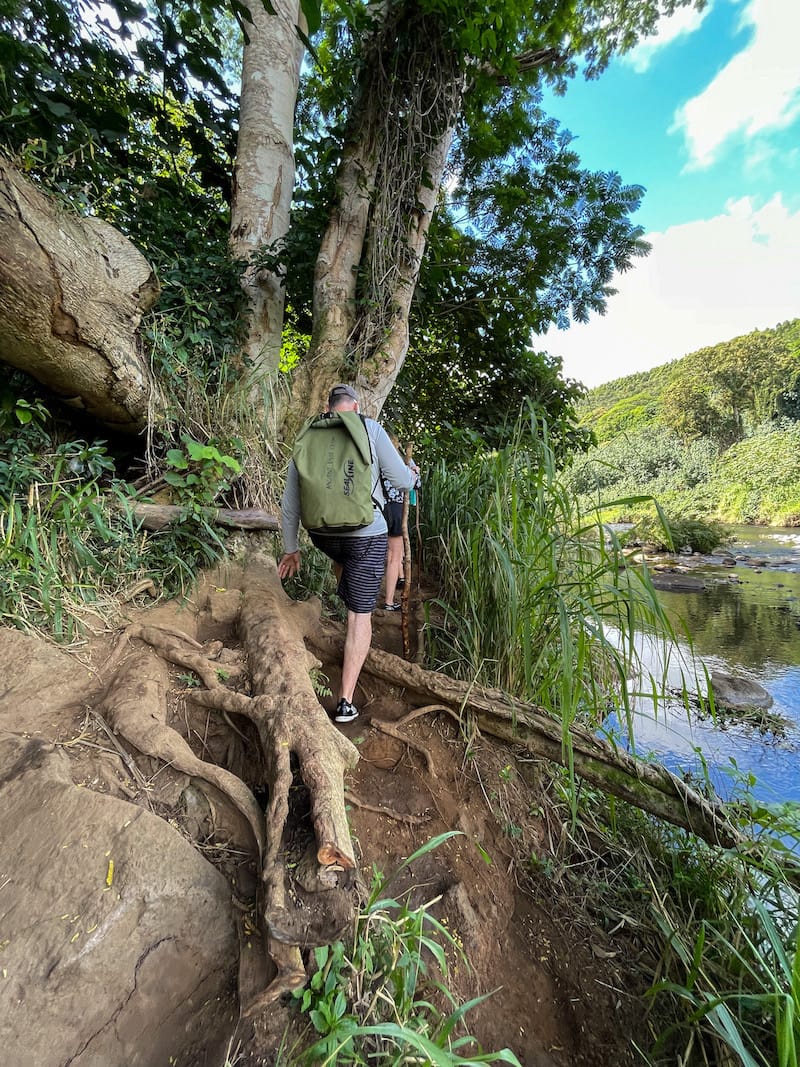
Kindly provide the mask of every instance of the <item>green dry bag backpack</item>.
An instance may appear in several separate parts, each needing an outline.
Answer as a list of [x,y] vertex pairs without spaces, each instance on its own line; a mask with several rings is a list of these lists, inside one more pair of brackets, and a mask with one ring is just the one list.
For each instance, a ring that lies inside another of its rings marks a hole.
[[303,527],[310,530],[354,530],[371,524],[374,519],[372,449],[363,417],[351,410],[318,415],[307,421],[296,438],[293,456],[299,479],[300,510]]

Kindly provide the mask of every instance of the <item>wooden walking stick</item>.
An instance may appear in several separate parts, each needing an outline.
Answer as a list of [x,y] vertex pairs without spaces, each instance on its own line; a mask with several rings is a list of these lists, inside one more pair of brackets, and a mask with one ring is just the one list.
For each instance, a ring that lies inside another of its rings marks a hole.
[[[409,607],[412,575],[410,539],[408,529],[409,502],[410,492],[406,491],[403,498],[402,525],[403,549],[403,572],[404,582],[401,594],[401,626],[404,658],[408,661],[411,657],[409,622]],[[413,453],[414,444],[411,442],[406,445],[405,454],[406,464],[410,463]]]

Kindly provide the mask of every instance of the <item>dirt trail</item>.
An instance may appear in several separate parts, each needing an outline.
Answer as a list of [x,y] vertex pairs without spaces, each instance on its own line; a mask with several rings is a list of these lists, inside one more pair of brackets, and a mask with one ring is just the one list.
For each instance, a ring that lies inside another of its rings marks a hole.
[[[112,651],[108,637],[95,639],[77,658],[15,631],[0,631],[6,674],[0,697],[0,810],[6,818],[0,845],[0,1039],[16,1067],[220,1065],[231,1038],[242,1065],[272,1065],[284,1031],[297,1032],[295,1007],[284,997],[254,1019],[237,1021],[240,1004],[264,986],[271,968],[258,930],[256,849],[247,802],[226,791],[226,774],[241,779],[263,804],[264,771],[251,724],[237,714],[223,715],[193,703],[193,672],[170,667],[154,656],[150,684],[166,688],[166,722],[195,763],[141,754],[102,719],[103,693],[95,672]],[[393,888],[418,904],[439,898],[432,910],[460,940],[472,967],[454,966],[449,984],[460,1000],[497,990],[468,1016],[469,1028],[486,1050],[509,1046],[527,1067],[636,1063],[631,1041],[647,1044],[640,977],[627,967],[634,955],[630,944],[608,938],[545,874],[530,875],[520,866],[519,836],[541,859],[561,832],[541,803],[545,768],[518,760],[507,747],[477,737],[467,744],[447,715],[425,714],[400,728],[400,738],[387,731],[410,711],[401,692],[364,675],[357,694],[360,718],[342,729],[361,757],[346,779],[350,822],[362,882],[370,884],[373,864],[387,874],[429,838],[451,829],[462,833],[413,864]],[[135,622],[186,632],[222,663],[230,683],[247,692],[233,607],[224,609],[231,571],[215,574],[185,605],[167,604],[136,613]],[[399,616],[380,611],[375,614],[375,645],[395,653],[403,651]],[[294,790],[291,815],[299,853],[307,842],[302,789]],[[204,779],[200,761],[224,769],[217,781]],[[321,668],[334,692],[339,681],[336,663]]]

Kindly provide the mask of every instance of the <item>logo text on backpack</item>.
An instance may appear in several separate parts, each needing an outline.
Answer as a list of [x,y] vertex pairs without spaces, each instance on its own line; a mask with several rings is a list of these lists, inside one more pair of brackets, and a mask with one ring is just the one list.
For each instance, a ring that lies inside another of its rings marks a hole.
[[325,483],[327,491],[331,491],[334,483],[335,457],[335,445],[332,437],[328,443],[325,459]]
[[344,495],[348,496],[352,495],[354,482],[355,468],[354,462],[352,459],[348,459],[345,463],[344,468],[344,480],[343,487]]

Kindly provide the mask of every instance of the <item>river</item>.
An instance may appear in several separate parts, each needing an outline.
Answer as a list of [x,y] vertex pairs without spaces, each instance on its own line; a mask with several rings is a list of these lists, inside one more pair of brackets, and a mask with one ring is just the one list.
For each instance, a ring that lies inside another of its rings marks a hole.
[[[734,540],[714,556],[679,559],[693,575],[706,581],[705,591],[659,591],[659,597],[671,619],[692,635],[695,662],[700,661],[709,669],[756,681],[768,691],[774,702],[770,711],[785,720],[785,731],[765,732],[735,723],[720,724],[687,712],[680,701],[659,702],[654,712],[652,701],[638,697],[633,721],[637,752],[653,756],[677,773],[702,773],[704,763],[717,793],[728,798],[745,779],[755,798],[769,803],[800,802],[800,530],[742,526],[727,528]],[[670,659],[669,684],[680,686],[680,672],[689,662],[688,644],[679,644],[678,654]],[[657,675],[662,656],[645,637],[640,644],[644,660]]]

